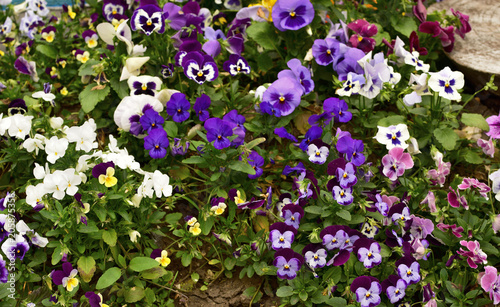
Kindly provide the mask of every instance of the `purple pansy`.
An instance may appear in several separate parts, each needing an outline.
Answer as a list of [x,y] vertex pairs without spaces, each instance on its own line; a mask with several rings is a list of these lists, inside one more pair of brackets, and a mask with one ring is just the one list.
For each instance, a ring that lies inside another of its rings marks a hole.
[[325,266],[326,262],[327,253],[325,249],[319,244],[309,244],[304,247],[304,248],[302,252],[303,253],[305,258],[305,262],[309,265],[310,268],[315,269],[321,268]]
[[126,2],[122,0],[103,0],[103,3],[102,12],[108,22],[112,22],[113,19],[120,15],[124,15],[125,11],[127,10],[128,6]]
[[341,205],[346,206],[352,203],[353,202],[353,198],[352,191],[353,193],[352,187],[343,188],[339,186],[334,186],[332,192],[333,196],[337,203]]
[[308,147],[312,140],[319,139],[321,138],[323,131],[324,130],[320,127],[316,126],[312,126],[306,133],[303,140],[301,142],[299,146],[299,148],[303,150],[303,151],[307,151]]
[[228,61],[225,61],[223,65],[223,69],[228,72],[233,76],[234,76],[241,73],[246,74],[250,74],[251,69],[248,63],[242,56],[235,54],[231,54]]
[[158,114],[158,112],[151,108],[150,108],[145,111],[143,116],[140,117],[140,122],[144,131],[147,131],[148,133],[153,129],[161,128],[164,122],[164,118]]
[[306,26],[311,23],[314,17],[315,13],[313,6],[309,0],[278,0],[273,7],[272,12],[272,16],[273,22],[276,28],[281,31],[292,30],[297,30],[302,28]]
[[332,38],[327,38],[325,39],[316,39],[312,47],[312,54],[316,61],[319,65],[326,66],[332,63],[337,55],[340,48],[341,43],[337,40]]
[[337,168],[336,175],[339,182],[340,187],[344,188],[348,188],[354,186],[357,182],[356,172],[356,168],[353,163],[347,162],[344,168]]
[[25,74],[31,76],[32,80],[36,82],[39,80],[36,70],[36,63],[33,61],[27,61],[23,56],[19,56],[14,62],[14,66],[20,73]]
[[204,121],[208,119],[210,115],[209,116],[208,108],[209,108],[211,104],[211,100],[209,96],[205,94],[202,94],[201,96],[197,98],[193,108],[195,112],[198,116],[199,120],[203,122]]
[[203,84],[205,82],[209,82],[215,80],[218,76],[218,69],[216,64],[213,58],[208,55],[202,55],[199,51],[194,51],[188,53],[183,57],[182,62],[183,69],[185,74],[188,78],[193,80],[199,84]]
[[403,203],[399,203],[391,207],[388,213],[388,215],[394,223],[397,223],[397,221],[408,222],[412,220],[411,216],[410,215],[410,211],[408,207]]
[[411,261],[411,263],[408,259],[402,258],[404,261],[397,266],[397,272],[400,278],[404,280],[408,285],[413,284],[419,282],[421,278],[420,275],[420,266],[418,262],[416,261]]
[[382,158],[383,170],[383,174],[391,180],[394,181],[399,177],[403,175],[406,169],[411,169],[414,164],[410,154],[408,153],[404,153],[404,149],[400,147],[393,147],[389,152],[389,153]]
[[278,79],[285,78],[289,78],[296,81],[296,84],[302,88],[305,94],[309,94],[314,88],[314,82],[311,77],[311,72],[305,67],[301,63],[301,61],[295,58],[288,61],[287,66],[291,69],[281,71],[278,75]]
[[356,241],[356,244],[360,244],[361,241],[367,241],[367,244],[363,244],[366,245],[358,248],[357,254],[359,261],[363,262],[363,265],[367,268],[371,268],[381,263],[382,259],[380,252],[381,252],[380,247],[380,243],[366,239],[361,239]]
[[285,248],[280,250],[275,253],[275,258],[273,262],[273,265],[278,268],[277,272],[277,276],[282,279],[286,279],[290,280],[295,278],[298,272],[302,266],[304,262],[303,256],[295,252],[289,248]]
[[248,162],[253,169],[254,169],[256,173],[254,175],[248,174],[248,178],[253,179],[255,179],[261,176],[263,172],[262,166],[264,165],[264,158],[257,153],[256,151],[252,151],[248,157]]
[[382,291],[382,287],[378,280],[374,277],[370,276],[360,276],[352,281],[350,288],[352,292],[356,294],[356,298],[357,302],[361,304],[361,307],[373,307],[379,305],[381,301],[380,295]]
[[166,64],[168,65],[161,65],[162,68],[160,73],[163,78],[165,79],[170,78],[173,76],[175,70],[174,67],[175,66],[171,63]]
[[348,111],[348,106],[346,102],[337,98],[333,97],[326,99],[323,104],[323,110],[334,116],[336,122],[339,122],[344,123],[349,122],[352,118],[352,113]]
[[272,83],[270,87],[264,92],[263,96],[263,100],[271,104],[275,108],[279,110],[281,116],[286,116],[292,113],[295,109],[300,103],[300,99],[303,93],[302,87],[297,89],[295,80],[287,77],[284,77],[279,79]]
[[271,225],[269,229],[270,230],[269,237],[269,241],[271,242],[271,246],[274,250],[278,250],[284,248],[290,248],[294,240],[297,231],[294,227],[287,224],[283,222],[278,222]]
[[[62,285],[66,287],[69,280],[74,279],[77,274],[78,274],[78,270],[73,268],[72,264],[68,262],[66,262],[62,264],[62,270],[57,270],[52,272],[51,274],[52,280],[55,285]],[[72,285],[68,285],[72,289],[73,289],[74,285],[72,282]],[[76,282],[76,285],[78,285],[78,282]]]
[[102,294],[97,294],[93,292],[89,291],[85,293],[85,297],[89,300],[90,307],[101,307],[103,304]]
[[478,277],[478,281],[479,281],[483,290],[489,293],[490,300],[492,300],[494,305],[500,303],[500,277],[497,273],[497,269],[492,266],[485,266],[485,272],[480,274]]
[[379,213],[383,215],[383,216],[387,216],[388,214],[389,207],[387,203],[383,201],[383,200],[380,194],[376,194],[376,199],[375,206]]
[[150,157],[154,159],[160,159],[166,156],[167,150],[166,150],[169,146],[169,142],[168,138],[167,133],[164,129],[152,129],[149,133],[144,139],[144,148],[149,151]]
[[171,116],[174,122],[182,122],[188,119],[190,115],[189,110],[191,105],[187,99],[185,94],[181,93],[174,93],[169,100],[166,105],[167,114]]
[[98,179],[100,176],[101,175],[106,175],[107,170],[109,167],[114,168],[115,166],[114,162],[112,161],[108,161],[110,162],[106,162],[100,163],[94,166],[92,170],[92,175],[93,177]]
[[351,137],[346,135],[347,136],[340,137],[337,142],[336,147],[339,152],[345,154],[347,160],[351,161],[354,165],[358,167],[365,162],[366,158],[362,153],[364,149],[364,143],[360,140],[352,139]]
[[9,272],[6,266],[6,261],[0,259],[0,283],[7,283],[9,274]]
[[300,221],[304,214],[304,211],[301,206],[300,206],[293,204],[286,204],[282,209],[282,216],[285,220],[285,224],[292,226],[296,229],[298,229],[300,224]]
[[342,226],[329,226],[321,231],[320,236],[322,239],[323,245],[329,250],[340,249],[344,249],[345,241],[349,239],[349,236]]
[[233,131],[231,126],[226,122],[218,118],[211,118],[205,121],[204,127],[207,132],[207,140],[210,142],[214,141],[213,145],[217,149],[222,149],[230,146],[231,142],[228,137],[233,135]]
[[151,0],[145,1],[143,0],[140,7],[135,10],[131,18],[131,28],[134,32],[138,29],[142,30],[145,34],[149,36],[154,32],[158,32],[160,34],[165,31],[165,23],[162,10],[157,4],[156,0]]
[[405,291],[408,285],[404,280],[400,278],[396,275],[390,275],[387,279],[382,282],[382,285],[385,290],[385,292],[391,303],[394,304],[402,300],[405,296]]
[[172,156],[179,155],[183,156],[184,155],[187,153],[190,143],[191,142],[186,141],[183,146],[183,144],[181,144],[181,139],[177,138],[174,138],[174,142],[172,143],[170,147]]
[[0,242],[2,242],[10,233],[5,227],[5,223],[6,225],[8,215],[2,214],[0,214]]
[[270,103],[266,101],[265,101],[261,103],[260,104],[259,106],[261,113],[265,113],[276,117],[281,117],[281,113],[280,109],[277,108],[277,104],[276,107]]
[[281,138],[285,138],[293,141],[296,142],[298,141],[297,138],[288,132],[285,127],[279,127],[281,128],[277,128],[274,130],[274,134],[275,134]]

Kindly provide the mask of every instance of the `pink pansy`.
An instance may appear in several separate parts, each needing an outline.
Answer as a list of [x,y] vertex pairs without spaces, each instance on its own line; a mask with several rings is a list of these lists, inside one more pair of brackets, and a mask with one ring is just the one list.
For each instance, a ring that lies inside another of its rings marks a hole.
[[[399,203],[400,201],[400,199],[398,197],[394,196],[390,196],[382,195],[382,201],[386,203],[388,206],[388,211],[394,205]],[[392,225],[392,221],[391,218],[387,217],[383,217],[382,225],[387,226]]]
[[482,148],[484,154],[491,156],[493,159],[495,152],[495,147],[491,138],[487,141],[482,139],[478,139],[477,141],[477,145]]
[[439,229],[444,232],[446,232],[447,229],[451,229],[453,234],[458,238],[460,238],[462,237],[461,232],[465,231],[464,230],[463,227],[457,227],[456,224],[450,225],[442,223],[439,223],[435,226]]
[[408,153],[404,153],[404,149],[400,147],[393,147],[389,152],[389,154],[385,155],[382,159],[382,163],[384,167],[383,170],[383,174],[391,180],[394,181],[399,177],[403,175],[406,169],[411,169],[414,164],[410,154]]
[[429,191],[427,195],[424,199],[420,204],[427,204],[431,213],[436,212],[437,212],[435,195],[434,194],[432,191]]
[[490,128],[488,132],[485,134],[494,139],[499,139],[500,137],[500,113],[499,116],[494,115],[487,118],[486,120]]
[[474,178],[464,178],[461,184],[458,185],[458,189],[463,190],[469,189],[471,187],[476,188],[478,189],[481,196],[488,200],[488,194],[491,190],[489,186],[484,183],[481,182]]
[[463,247],[467,247],[468,251],[464,251],[461,247],[460,250],[456,252],[462,256],[467,258],[467,261],[470,267],[474,269],[477,268],[477,264],[486,264],[487,262],[487,255],[480,249],[480,245],[478,241],[477,240],[468,242],[464,240],[460,241],[460,243]]
[[500,214],[498,215],[497,215],[494,219],[492,223],[492,227],[494,231],[495,235],[500,229]]
[[432,299],[426,303],[423,307],[437,307],[438,305],[437,306],[437,301],[434,299]]
[[438,159],[436,162],[437,169],[433,169],[428,171],[427,174],[427,178],[431,179],[431,181],[435,181],[442,187],[445,182],[446,178],[446,177],[450,172],[451,167],[451,163],[449,162],[443,162],[442,159]]
[[469,209],[467,201],[464,196],[460,196],[458,188],[456,193],[451,187],[448,188],[452,191],[450,192],[449,192],[447,197],[450,205],[451,206],[455,208],[459,208],[461,206],[465,208],[467,210]]
[[497,268],[490,266],[485,266],[485,272],[478,273],[478,283],[480,283],[483,290],[489,293],[489,297],[493,302],[496,306],[500,301],[500,276],[497,275]]

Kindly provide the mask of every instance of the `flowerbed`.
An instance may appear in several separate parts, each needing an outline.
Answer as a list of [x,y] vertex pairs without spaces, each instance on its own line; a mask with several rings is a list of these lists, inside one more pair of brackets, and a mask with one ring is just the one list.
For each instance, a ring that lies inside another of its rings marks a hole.
[[[480,306],[500,303],[500,280],[497,273],[500,218],[496,213],[500,199],[500,175],[495,148],[500,116],[483,117],[464,108],[474,95],[464,93],[464,74],[437,64],[470,29],[467,16],[459,12],[427,14],[423,1],[375,1],[283,0],[254,3],[234,0],[175,3],[150,1],[128,2],[120,0],[91,1],[64,7],[60,17],[52,16],[44,0],[32,0],[18,6],[6,6],[0,16],[0,36],[4,49],[0,53],[0,96],[2,100],[0,122],[3,198],[0,203],[0,298],[13,306],[60,306],[161,306],[188,303],[186,293],[195,288],[205,292],[215,279],[260,276],[262,284],[244,290],[251,303],[276,295],[284,305],[329,306]],[[208,270],[216,276],[200,279],[200,270]],[[496,88],[491,80],[482,90]]]

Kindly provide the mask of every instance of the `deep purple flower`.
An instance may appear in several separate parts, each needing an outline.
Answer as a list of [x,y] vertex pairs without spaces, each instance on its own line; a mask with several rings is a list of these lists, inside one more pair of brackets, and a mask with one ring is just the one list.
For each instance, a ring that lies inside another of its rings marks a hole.
[[134,32],[138,29],[142,30],[145,34],[149,36],[154,32],[158,32],[160,34],[165,31],[165,23],[162,10],[157,4],[156,0],[149,0],[147,1],[141,1],[141,6],[135,10],[131,18],[131,28]]
[[174,67],[172,63],[168,63],[167,65],[161,65],[162,69],[161,70],[161,76],[165,79],[170,78],[173,76],[174,72]]
[[185,94],[181,93],[174,93],[171,97],[166,106],[167,114],[172,116],[174,122],[182,122],[188,119],[190,115],[189,110],[191,105],[187,99]]
[[248,162],[256,172],[254,175],[248,174],[248,178],[253,179],[255,179],[261,176],[263,172],[262,166],[264,165],[264,158],[259,155],[256,151],[252,151],[250,155],[248,157]]
[[200,121],[204,121],[208,119],[209,118],[209,114],[208,109],[209,108],[211,104],[211,100],[209,96],[205,94],[202,94],[201,96],[197,98],[193,108],[195,112],[198,116]]
[[220,150],[230,146],[231,142],[227,137],[233,135],[233,131],[230,125],[226,122],[218,118],[211,118],[205,121],[204,127],[207,132],[207,140],[210,142],[214,141],[214,147]]
[[366,159],[363,154],[364,146],[363,142],[360,140],[353,139],[349,136],[345,136],[338,139],[336,146],[337,150],[341,153],[346,155],[347,160],[351,161],[354,165],[358,167],[364,163]]
[[337,56],[340,48],[341,44],[338,40],[331,38],[327,38],[325,39],[316,39],[312,47],[312,53],[316,61],[319,65],[326,66],[332,63]]
[[92,170],[92,175],[93,177],[98,179],[100,175],[106,175],[107,170],[109,167],[114,168],[115,166],[115,165],[112,160],[108,162],[105,162],[95,165]]
[[[24,114],[26,113],[28,109],[26,104],[24,100],[20,98],[18,98],[11,101],[8,106],[8,115],[11,116],[15,115],[16,114]],[[45,89],[45,84],[44,87]]]
[[454,16],[458,17],[459,20],[461,24],[455,31],[462,39],[465,39],[465,34],[471,31],[471,27],[469,23],[469,16],[461,13],[457,10],[456,12],[452,7],[451,10]]
[[314,88],[314,82],[311,77],[311,72],[307,68],[302,65],[300,60],[295,58],[288,61],[287,66],[291,69],[281,71],[278,75],[278,79],[285,78],[289,78],[296,81],[297,86],[300,86],[303,90],[305,94],[309,94]]
[[131,90],[131,95],[139,95],[143,94],[153,96],[155,96],[161,85],[161,80],[157,77],[141,76],[139,77],[131,77],[128,81],[129,86]]
[[67,288],[68,291],[72,291],[73,288],[78,285],[78,280],[74,277],[78,274],[78,270],[73,268],[72,264],[68,262],[66,262],[62,264],[62,270],[57,270],[52,272],[51,274],[52,280],[55,285],[62,285]]
[[453,50],[455,38],[454,35],[454,26],[449,26],[445,28],[441,27],[438,21],[426,21],[419,25],[419,31],[425,33],[431,34],[435,37],[439,38],[446,52],[450,52]]
[[290,248],[294,240],[297,230],[292,226],[290,226],[283,222],[278,222],[271,225],[269,229],[270,231],[269,236],[269,240],[272,245],[271,247],[275,250],[286,248]]
[[242,56],[235,54],[231,54],[228,61],[225,61],[223,65],[223,69],[228,72],[233,76],[234,76],[241,73],[246,74],[250,74],[251,69],[248,63]]
[[169,142],[167,134],[164,129],[152,129],[149,133],[144,139],[144,148],[149,151],[150,157],[154,159],[160,159],[166,156],[167,150],[166,150],[169,146]]
[[359,19],[352,22],[347,25],[349,29],[353,30],[357,34],[354,34],[350,37],[349,42],[352,47],[357,48],[361,50],[366,53],[373,50],[376,43],[375,39],[371,38],[373,36],[377,34],[378,30],[377,26],[375,24],[371,24],[363,19]]
[[141,124],[143,129],[149,133],[152,129],[154,129],[161,128],[164,122],[164,118],[158,114],[159,113],[152,108],[148,108],[140,118],[140,120],[139,120]]
[[6,267],[6,261],[0,259],[0,283],[7,283],[9,274],[9,272]]
[[297,176],[304,178],[306,171],[305,167],[302,162],[299,162],[296,167],[291,167],[288,165],[285,166],[282,173],[283,175],[287,176],[292,173],[295,172],[296,172]]
[[298,229],[300,224],[300,221],[304,215],[304,211],[301,206],[293,204],[286,204],[282,209],[282,216],[285,220],[285,224],[292,226],[296,229]]
[[390,275],[386,281],[385,279],[382,283],[383,288],[385,288],[385,291],[387,296],[392,304],[394,304],[397,302],[401,301],[405,296],[405,291],[408,285],[404,280],[400,278],[396,275]]
[[0,214],[0,242],[2,242],[10,233],[5,227],[5,223],[6,225],[8,215],[2,214]]
[[355,48],[348,48],[342,56],[339,56],[336,63],[334,61],[334,69],[337,71],[339,80],[343,81],[347,80],[347,75],[351,72],[357,75],[363,75],[364,71],[358,62],[360,60],[366,55],[362,50]]
[[312,126],[306,133],[303,140],[301,142],[299,146],[299,148],[303,150],[303,151],[307,151],[307,149],[311,141],[315,139],[320,139],[324,130],[320,127],[316,126]]
[[[90,300],[89,301],[90,307],[101,307],[103,302],[102,296],[99,294],[94,293],[94,292],[89,291],[85,293],[85,297]],[[161,253],[161,250],[160,251]]]
[[383,216],[387,216],[388,214],[389,207],[387,203],[383,201],[383,200],[380,194],[378,194],[377,193],[376,198],[375,206],[379,213],[383,215]]
[[348,106],[346,102],[337,98],[333,97],[326,99],[323,104],[323,110],[326,112],[330,113],[334,117],[336,122],[340,122],[342,123],[349,122],[352,118],[352,113],[348,111]]
[[378,280],[374,277],[370,276],[360,276],[352,281],[350,288],[352,292],[356,294],[356,299],[361,305],[361,307],[373,307],[379,305],[381,301],[380,295],[382,291],[382,287]]
[[181,139],[179,138],[174,138],[174,141],[172,145],[171,143],[171,152],[172,156],[179,155],[183,156],[184,155],[187,153],[190,143],[191,142],[185,142],[183,146],[181,143]]
[[276,117],[281,117],[281,113],[280,109],[277,108],[278,105],[273,105],[270,103],[266,101],[265,101],[261,103],[260,104],[259,106],[261,113],[265,113]]
[[281,116],[286,116],[292,113],[295,109],[300,103],[300,99],[303,93],[302,88],[297,88],[294,79],[283,77],[273,82],[269,88],[264,92],[263,96],[263,100],[271,104],[275,108],[279,109]]
[[275,253],[275,258],[273,262],[273,265],[278,268],[277,272],[277,276],[282,279],[286,279],[290,280],[295,278],[297,273],[303,265],[304,261],[303,256],[295,252],[290,248],[285,248],[280,250]]
[[297,30],[302,28],[306,26],[311,23],[314,17],[315,13],[313,6],[309,0],[278,0],[273,7],[272,12],[272,16],[273,22],[276,28],[281,31],[292,30]]
[[39,80],[36,70],[36,64],[33,60],[28,62],[23,56],[19,56],[14,62],[14,66],[20,73],[28,75],[36,82]]
[[186,54],[182,60],[182,64],[185,74],[188,78],[193,80],[199,84],[203,84],[204,82],[211,81],[215,80],[218,76],[218,69],[216,64],[212,57],[208,55],[202,55],[199,51],[194,51]]
[[312,126],[316,126],[325,127],[325,125],[329,124],[331,120],[333,117],[330,113],[326,112],[324,112],[320,114],[315,114],[311,115],[308,119],[308,123]]
[[310,268],[315,269],[321,268],[325,266],[326,262],[327,253],[325,249],[319,244],[307,244],[302,251],[302,255],[304,253],[305,261],[309,266]]
[[274,134],[275,134],[281,138],[285,138],[293,141],[296,142],[298,141],[297,138],[288,132],[285,127],[280,127],[282,128],[277,128],[274,130]]
[[435,297],[435,294],[433,290],[432,292],[432,287],[430,283],[426,283],[428,284],[423,287],[423,301],[426,302],[430,301],[431,299]]

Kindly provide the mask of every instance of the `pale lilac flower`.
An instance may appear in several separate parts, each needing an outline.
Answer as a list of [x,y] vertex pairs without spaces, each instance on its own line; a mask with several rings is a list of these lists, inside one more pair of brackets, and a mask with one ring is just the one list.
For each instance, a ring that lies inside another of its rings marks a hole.
[[354,279],[350,287],[351,291],[356,294],[356,299],[361,305],[361,307],[373,307],[379,305],[381,301],[380,295],[382,291],[382,287],[377,279],[373,277],[369,276],[361,276]]
[[400,147],[394,147],[388,152],[390,153],[386,155],[382,158],[383,170],[383,174],[391,180],[394,181],[399,177],[403,175],[406,169],[411,169],[414,164],[410,154],[404,153],[404,149]]
[[449,67],[445,67],[444,69],[439,72],[435,73],[429,73],[431,77],[430,77],[428,81],[428,85],[433,91],[438,92],[441,97],[451,100],[456,100],[460,102],[461,96],[458,92],[458,90],[463,88],[464,84],[464,76],[462,72],[458,71],[453,72]]
[[405,291],[407,287],[407,283],[402,279],[398,279],[395,286],[391,286],[387,287],[386,292],[386,293],[389,298],[391,303],[393,304],[399,301],[404,298],[405,294]]
[[429,190],[427,195],[424,199],[420,204],[427,204],[431,213],[436,212],[437,212],[435,195],[434,194],[433,192]]
[[[312,248],[311,250],[307,250],[304,255],[306,263],[313,269],[321,268],[325,266],[326,262],[327,253],[325,249],[321,248]],[[306,250],[307,246],[303,249]]]
[[273,262],[273,265],[278,268],[277,272],[277,276],[282,279],[286,279],[290,280],[295,278],[298,272],[302,266],[304,262],[304,257],[296,252],[289,248],[285,248],[280,250],[275,253],[275,258]]
[[357,253],[359,261],[363,262],[363,265],[368,269],[380,264],[382,260],[382,257],[380,253],[380,245],[378,242],[374,242],[368,247],[370,248],[363,247],[359,248]]
[[493,304],[498,305],[500,302],[500,277],[497,273],[497,269],[492,266],[485,266],[485,272],[480,273],[478,276],[478,280],[482,287],[484,291],[488,292],[491,300],[493,300]]
[[405,281],[408,285],[413,284],[419,282],[421,278],[420,275],[420,267],[419,262],[415,261],[409,266],[404,263],[401,263],[397,268],[397,270],[399,277]]
[[491,157],[492,158],[494,158],[495,151],[495,147],[493,142],[491,138],[487,141],[482,139],[478,139],[477,141],[477,145],[482,148],[484,154],[485,154]]
[[437,182],[442,188],[445,182],[446,178],[446,176],[450,173],[451,167],[451,163],[449,162],[443,162],[441,158],[436,161],[436,163],[437,169],[433,169],[428,171],[426,177],[433,181]]
[[500,113],[498,116],[496,115],[491,116],[486,119],[487,122],[489,126],[489,131],[485,133],[491,138],[496,139],[500,139]]
[[329,154],[329,148],[330,146],[318,139],[311,142],[310,142],[307,148],[307,152],[310,161],[317,164],[321,164],[325,163],[327,158]]

